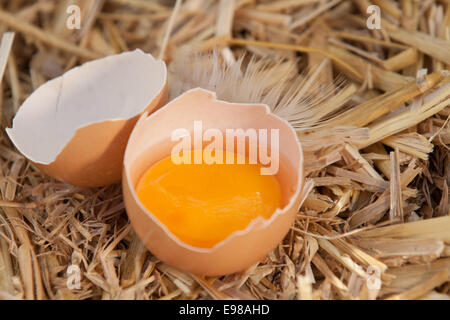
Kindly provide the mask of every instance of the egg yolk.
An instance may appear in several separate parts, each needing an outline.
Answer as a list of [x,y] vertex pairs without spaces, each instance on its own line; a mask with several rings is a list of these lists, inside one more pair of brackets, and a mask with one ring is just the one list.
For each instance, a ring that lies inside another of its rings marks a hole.
[[[195,247],[210,248],[226,238],[235,231],[245,229],[252,220],[259,216],[269,218],[281,204],[281,192],[279,184],[274,175],[260,175],[261,164],[249,164],[247,157],[244,164],[225,164],[225,159],[227,152],[220,152],[224,159],[224,164],[182,164],[174,164],[170,156],[159,161],[149,168],[142,176],[138,182],[136,190],[139,199],[146,208],[180,240]],[[231,156],[243,157],[232,152]],[[200,152],[194,151],[190,153],[192,160],[194,152]]]

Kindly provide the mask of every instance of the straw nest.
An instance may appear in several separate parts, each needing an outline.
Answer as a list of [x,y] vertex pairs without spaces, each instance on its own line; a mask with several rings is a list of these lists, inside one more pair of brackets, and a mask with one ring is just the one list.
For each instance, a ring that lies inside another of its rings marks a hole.
[[[0,51],[0,70],[3,75],[0,110],[0,297],[6,299],[409,299],[449,299],[450,289],[449,147],[450,85],[449,69],[450,63],[450,1],[378,0],[221,0],[149,1],[139,0],[27,1],[27,0],[0,1],[0,32],[3,36]],[[24,99],[42,83],[85,61],[138,47],[166,59],[171,71],[172,97],[191,86],[214,87],[223,99],[265,102],[294,125],[305,150],[307,180],[303,194],[303,204],[294,224],[282,243],[262,261],[244,272],[216,278],[205,278],[183,273],[160,262],[145,249],[132,231],[125,213],[119,184],[97,189],[80,189],[53,180],[41,173],[13,148],[4,131]],[[81,29],[66,29],[67,7],[77,3],[81,9]],[[376,4],[381,11],[381,29],[367,29],[367,19],[372,19],[366,8]],[[81,270],[79,288],[68,286],[71,270]]]

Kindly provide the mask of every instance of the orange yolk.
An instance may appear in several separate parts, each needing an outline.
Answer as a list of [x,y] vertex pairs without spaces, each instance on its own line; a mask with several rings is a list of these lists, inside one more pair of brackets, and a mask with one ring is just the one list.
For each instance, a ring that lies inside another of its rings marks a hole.
[[[169,156],[150,167],[139,180],[136,191],[139,199],[146,208],[180,240],[195,247],[210,248],[226,238],[235,231],[245,229],[252,220],[259,216],[269,219],[281,202],[281,193],[279,184],[274,176],[260,174],[261,164],[248,164],[247,157],[244,164],[174,164]],[[226,152],[219,152],[225,159]],[[193,160],[193,153],[200,151],[195,151],[190,153]],[[231,156],[242,157],[232,153]]]

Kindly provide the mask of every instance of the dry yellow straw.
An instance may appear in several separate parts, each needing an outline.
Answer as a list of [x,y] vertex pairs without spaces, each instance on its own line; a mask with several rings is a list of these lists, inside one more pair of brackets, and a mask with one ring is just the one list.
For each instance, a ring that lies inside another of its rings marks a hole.
[[347,69],[355,75],[359,77],[363,77],[358,71],[348,64],[325,51],[320,49],[295,45],[276,43],[260,41],[249,40],[241,39],[231,38],[227,40],[229,44],[240,45],[247,45],[264,47],[277,49],[288,50],[305,53],[316,53],[321,54],[331,59],[337,63],[341,65]]
[[88,59],[95,59],[100,57],[100,54],[98,54],[83,48],[61,39],[54,35],[48,32],[46,32],[35,26],[24,21],[20,20],[12,14],[2,10],[0,10],[0,22],[4,23],[13,29],[22,33],[25,35],[54,47],[71,53],[83,58]]

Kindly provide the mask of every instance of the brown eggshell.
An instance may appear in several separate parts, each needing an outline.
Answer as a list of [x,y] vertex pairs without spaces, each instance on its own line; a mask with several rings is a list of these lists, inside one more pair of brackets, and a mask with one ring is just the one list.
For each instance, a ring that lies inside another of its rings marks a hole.
[[40,170],[57,179],[76,186],[85,187],[104,186],[120,180],[122,173],[123,154],[130,134],[139,117],[144,112],[150,113],[167,103],[167,79],[165,63],[137,50],[89,62],[68,72],[61,77],[52,80],[41,86],[24,102],[14,120],[12,129],[7,129],[8,134],[18,149],[34,163]]
[[[169,265],[188,272],[201,275],[220,275],[244,270],[264,257],[281,242],[294,220],[300,204],[300,195],[304,180],[303,159],[302,151],[293,128],[284,120],[270,113],[269,109],[266,105],[240,104],[229,103],[217,100],[214,93],[201,89],[193,89],[182,95],[151,115],[144,114],[139,120],[130,137],[125,154],[122,184],[126,209],[135,231],[146,246],[154,255]],[[279,129],[281,159],[277,178],[280,182],[284,207],[276,210],[270,219],[258,218],[252,221],[245,230],[236,231],[223,241],[208,249],[194,247],[183,242],[176,237],[150,212],[139,202],[134,188],[142,174],[153,164],[163,158],[169,156],[172,148],[177,142],[170,139],[172,131],[184,127],[192,132],[194,120],[202,120],[205,129],[210,128],[227,129]]]
[[[77,129],[76,133],[53,162],[47,165],[43,164],[35,163],[38,168],[45,173],[57,179],[76,186],[83,187],[88,187],[105,186],[111,184],[120,180],[122,175],[123,161],[124,152],[131,132],[135,125],[140,115],[127,120],[116,120],[100,122]],[[167,103],[167,84],[163,91],[152,102],[146,109],[146,112],[151,112]]]

